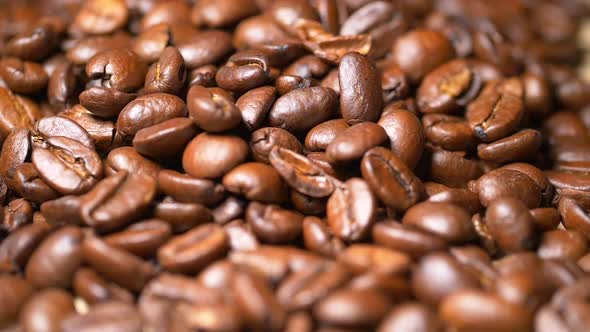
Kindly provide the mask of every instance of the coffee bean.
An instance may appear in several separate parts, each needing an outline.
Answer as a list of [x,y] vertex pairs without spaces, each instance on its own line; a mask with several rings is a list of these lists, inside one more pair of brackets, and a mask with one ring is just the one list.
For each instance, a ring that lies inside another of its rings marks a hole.
[[130,304],[116,301],[109,301],[92,307],[89,312],[83,315],[79,314],[68,317],[62,324],[62,330],[65,332],[72,332],[76,331],[83,332],[88,332],[98,330],[108,330],[119,331],[140,332],[142,329],[142,320],[136,308]]
[[468,182],[479,178],[483,172],[479,163],[473,159],[468,157],[465,151],[450,151],[437,148],[434,148],[430,157],[430,173],[429,175],[431,180],[445,185],[450,187],[461,188],[467,187]]
[[178,43],[177,47],[183,58],[188,69],[193,69],[205,65],[217,63],[228,55],[232,49],[231,35],[225,31],[217,30],[205,30],[191,34],[189,36],[185,42]]
[[562,219],[562,222],[565,228],[575,230],[580,232],[586,236],[586,238],[590,238],[590,216],[586,209],[582,208],[576,201],[570,198],[564,198],[559,201],[558,209]]
[[176,156],[180,154],[188,143],[197,133],[197,129],[193,121],[187,118],[178,117],[180,118],[173,118],[140,130],[136,134],[133,139],[132,144],[139,153],[152,158],[161,159],[168,157]]
[[356,274],[364,273],[366,272],[389,275],[406,272],[410,268],[411,258],[406,254],[400,251],[388,248],[383,246],[371,244],[351,244],[337,256],[337,260],[344,264]]
[[33,296],[24,306],[21,313],[21,323],[25,331],[42,331],[53,332],[62,331],[61,326],[62,321],[75,312],[74,305],[74,299],[69,293],[63,290],[55,288],[50,288],[41,291]]
[[305,146],[308,150],[312,151],[316,151],[325,150],[331,142],[335,139],[338,134],[342,132],[349,127],[345,119],[335,119],[333,120],[329,120],[321,123],[312,128],[307,134],[305,138]]
[[166,194],[172,196],[176,202],[196,203],[211,206],[221,201],[224,193],[224,187],[210,180],[195,178],[188,175],[169,170],[162,170],[158,175],[158,188]]
[[436,114],[427,114],[422,118],[422,122],[427,140],[432,143],[444,149],[453,151],[470,150],[477,144],[476,138],[467,122],[463,118],[444,114],[434,113]]
[[175,23],[185,24],[190,22],[190,6],[182,1],[170,1],[172,2],[156,4],[145,14],[141,20],[140,27],[141,31],[144,31],[152,26],[164,23],[170,24]]
[[250,90],[242,95],[236,102],[236,107],[240,110],[243,122],[248,130],[252,131],[260,128],[275,100],[275,88],[270,86],[264,86]]
[[312,251],[325,256],[334,257],[345,248],[343,241],[333,235],[331,230],[324,220],[322,220],[316,217],[305,217],[303,221],[302,230],[302,234],[304,242],[306,248]]
[[234,0],[227,0],[223,1],[203,1],[194,6],[191,13],[191,21],[198,26],[202,25],[206,25],[214,28],[227,26],[253,15],[257,13],[258,11],[255,1],[238,2]]
[[20,227],[26,224],[31,222],[33,217],[33,207],[31,203],[27,200],[22,198],[12,199],[5,207],[1,219],[0,229],[2,229],[11,232]]
[[194,273],[203,269],[206,265],[219,258],[224,256],[229,244],[227,236],[220,226],[216,225],[202,225],[184,234],[176,236],[171,239],[158,249],[158,261],[166,271],[177,272]]
[[529,176],[521,172],[514,170],[501,168],[487,173],[482,176],[475,182],[474,189],[478,194],[482,205],[487,206],[493,201],[498,198],[505,197],[513,197],[522,200],[528,208],[534,208],[539,206],[541,198],[540,188]]
[[[74,121],[67,118],[55,116],[47,117],[37,121],[35,128],[36,133],[32,135],[38,135],[47,140],[54,136],[61,136],[70,138],[79,142],[91,149],[94,148],[94,142],[86,130]],[[33,137],[33,141],[37,138]]]
[[187,96],[189,113],[190,116],[200,128],[208,132],[222,132],[236,127],[242,120],[239,110],[230,96],[214,88],[209,89],[199,86],[192,86],[189,91]]
[[83,267],[77,270],[74,276],[73,285],[76,295],[80,296],[86,302],[92,305],[103,302],[115,300],[130,303],[133,299],[132,295],[129,291],[107,281],[99,275],[93,269]]
[[147,72],[145,80],[144,89],[145,93],[161,93],[178,94],[181,90],[183,88],[186,77],[186,71],[183,58],[179,51],[173,47],[167,47],[161,54],[158,62],[151,65]]
[[[214,179],[222,176],[234,167],[241,163],[246,159],[248,148],[246,142],[237,136],[209,134],[210,133],[201,133],[194,138],[187,146],[183,154],[182,163],[184,170],[190,175],[199,178],[205,178]],[[216,155],[215,159],[208,158],[211,155]]]
[[35,61],[43,59],[52,52],[56,44],[56,30],[51,24],[35,24],[9,39],[5,45],[4,53],[10,56],[14,56],[26,60]]
[[424,145],[426,138],[424,130],[417,117],[412,112],[401,109],[394,108],[392,111],[384,112],[378,122],[379,125],[384,128],[388,136],[392,151],[411,169],[415,168],[422,155]]
[[0,76],[11,91],[24,94],[33,94],[38,92],[46,87],[49,79],[47,74],[41,65],[34,62],[27,62],[14,57],[5,57],[0,62]]
[[35,122],[42,117],[38,106],[31,100],[21,96],[13,94],[10,90],[0,87],[0,105],[4,111],[0,116],[0,142],[3,142],[14,130],[21,129],[32,129]]
[[291,132],[299,132],[306,131],[312,128],[316,125],[331,118],[336,107],[337,97],[332,89],[321,87],[312,87],[306,88],[296,89],[278,98],[272,107],[268,116],[268,120],[271,126],[282,128]]
[[182,203],[167,199],[162,202],[157,204],[154,209],[154,216],[169,223],[172,228],[173,232],[177,233],[186,231],[198,225],[212,221],[213,217],[210,211],[204,205],[193,203]]
[[37,247],[44,239],[51,229],[43,224],[29,224],[31,225],[26,225],[14,231],[8,236],[3,241],[0,245],[0,271],[7,272],[14,272],[23,270],[31,255]]
[[[86,74],[90,79],[101,79],[101,85],[108,88],[112,88],[126,92],[130,92],[142,86],[147,70],[147,66],[138,55],[131,51],[122,49],[114,49],[112,50],[106,50],[98,53],[90,59],[86,65]],[[92,0],[95,1],[105,1],[103,0]]]
[[387,135],[384,129],[380,126],[374,123],[368,122],[360,123],[347,128],[337,135],[327,147],[326,150],[327,155],[334,164],[350,162],[360,159],[369,149],[382,144],[387,140]]
[[152,126],[173,118],[186,116],[187,112],[185,102],[176,96],[164,93],[154,93],[139,97],[128,103],[121,111],[117,120],[117,130],[122,134],[128,136],[133,136],[140,130],[147,127]]
[[161,220],[155,219],[151,219],[136,223],[119,232],[110,234],[104,238],[105,242],[112,246],[126,250],[135,255],[142,257],[151,257],[163,243],[166,242],[171,235],[172,231],[170,225]]
[[266,205],[256,202],[251,202],[246,211],[246,220],[251,226],[253,231],[260,240],[264,242],[276,244],[281,243],[287,243],[296,239],[300,236],[302,228],[303,215],[295,211],[284,209],[276,205]]
[[375,221],[377,202],[367,183],[363,180],[358,178],[352,178],[343,184],[336,187],[326,205],[328,223],[334,235],[346,241],[357,241],[366,237]]
[[489,204],[486,213],[486,223],[491,234],[502,250],[508,252],[512,252],[528,250],[534,248],[537,241],[534,226],[534,220],[523,202],[514,198],[501,198],[493,201]]
[[127,7],[123,1],[97,0],[93,0],[85,3],[76,16],[73,23],[74,27],[85,33],[92,34],[107,34],[114,31],[119,28],[123,27],[127,23],[128,15],[129,15]]
[[368,328],[372,327],[385,316],[391,304],[387,298],[376,291],[370,290],[341,289],[335,292],[323,299],[314,307],[313,312],[316,319],[323,323],[333,325],[348,327]]
[[287,188],[283,180],[275,169],[267,164],[259,163],[245,163],[233,169],[223,177],[222,182],[227,191],[244,195],[245,199],[259,201],[265,203],[281,203],[287,200]]
[[33,294],[34,290],[32,285],[20,277],[14,276],[8,274],[4,274],[0,276],[0,296],[2,300],[2,310],[0,310],[0,325],[6,326],[16,321],[25,303]]
[[410,227],[393,221],[379,222],[372,228],[372,237],[375,243],[394,249],[408,253],[410,255],[418,257],[425,255],[431,252],[440,251],[446,249],[447,245],[445,240],[441,237],[428,233],[414,227]]
[[220,88],[239,93],[242,93],[265,84],[269,78],[269,73],[270,67],[268,57],[262,52],[255,50],[249,50],[236,53],[229,58],[227,63],[219,69],[216,75],[216,81]]
[[539,256],[545,259],[557,258],[562,259],[569,259],[576,261],[582,257],[587,252],[587,245],[585,237],[580,232],[565,230],[554,230],[544,233],[539,245],[538,252]]
[[[379,77],[376,69],[367,58],[357,53],[350,53],[342,57],[339,67],[340,103],[340,109],[343,117],[350,125],[366,121],[377,121],[381,109],[382,101],[381,90],[379,82]],[[363,98],[363,103],[358,102],[359,98]]]
[[60,113],[60,116],[73,120],[86,130],[94,142],[97,149],[103,152],[108,151],[120,145],[122,141],[122,136],[116,132],[115,125],[111,120],[102,120],[91,115],[89,111],[80,105],[75,105],[75,106]]
[[387,315],[383,320],[379,327],[378,332],[398,332],[415,330],[416,331],[437,331],[441,329],[441,323],[435,313],[428,307],[420,303],[414,302],[409,302],[397,306],[391,311]]
[[475,238],[475,231],[470,216],[466,210],[458,206],[447,203],[422,202],[408,209],[403,218],[402,223],[408,226],[415,227],[423,231],[435,234],[452,243],[464,243]]
[[538,131],[530,129],[526,129],[512,135],[489,144],[480,144],[478,147],[478,156],[484,160],[489,160],[501,163],[506,162],[526,159],[535,155],[541,144],[541,135]]
[[229,242],[230,250],[235,251],[251,250],[255,249],[259,246],[259,242],[251,229],[250,225],[245,224],[241,219],[237,219],[224,225],[224,230],[229,238]]
[[297,138],[287,131],[283,129],[272,127],[264,127],[253,132],[251,136],[249,145],[254,158],[258,161],[266,163],[269,163],[269,155],[273,147],[278,146],[278,147],[293,151],[300,154],[303,152],[303,147]]
[[141,175],[145,175],[156,179],[161,169],[161,166],[153,161],[142,156],[137,150],[132,147],[124,146],[112,150],[107,156],[105,164],[105,173],[110,176],[122,172],[126,172]]
[[211,211],[215,222],[219,224],[225,224],[230,221],[234,219],[238,218],[242,216],[245,210],[246,206],[246,202],[237,198],[233,196],[230,196],[222,202],[216,207]]

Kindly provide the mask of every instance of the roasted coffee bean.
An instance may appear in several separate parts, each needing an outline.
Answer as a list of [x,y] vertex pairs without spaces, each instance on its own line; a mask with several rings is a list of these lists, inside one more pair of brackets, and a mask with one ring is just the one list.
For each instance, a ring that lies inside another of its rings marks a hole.
[[212,87],[216,85],[215,76],[218,68],[213,65],[203,65],[205,66],[198,67],[189,72],[188,77],[189,86],[197,85],[205,87]]
[[108,282],[93,270],[89,268],[79,268],[74,277],[73,284],[73,288],[76,294],[89,304],[92,305],[113,300],[131,303],[133,299],[132,294],[128,291],[114,284]]
[[450,187],[461,188],[466,188],[469,181],[478,179],[482,174],[483,172],[479,163],[475,160],[468,157],[464,151],[450,151],[436,148],[434,148],[430,157],[430,165],[429,175],[431,180],[445,185]]
[[45,181],[40,178],[39,174],[32,163],[24,163],[17,168],[14,176],[13,189],[24,198],[34,203],[40,203],[57,198],[60,194],[49,186]]
[[38,106],[31,100],[21,96],[13,94],[10,90],[0,87],[0,107],[4,110],[1,114],[0,119],[0,142],[3,142],[14,130],[21,129],[32,129],[35,122],[41,118],[42,116]]
[[270,110],[268,117],[269,125],[282,128],[294,133],[306,131],[318,124],[329,119],[333,116],[337,103],[337,97],[335,93],[332,89],[321,87],[312,87],[306,88],[296,89],[278,98]]
[[555,189],[556,194],[553,200],[557,202],[566,197],[574,199],[586,208],[590,205],[587,198],[588,186],[590,180],[590,176],[579,174],[557,171],[545,171],[548,180]]
[[252,230],[261,241],[272,244],[287,243],[296,239],[301,235],[303,218],[303,215],[295,211],[284,209],[276,205],[266,205],[256,202],[251,202],[246,211],[246,221],[251,225]]
[[186,116],[187,112],[186,105],[183,100],[173,95],[162,93],[154,93],[139,97],[130,102],[122,109],[117,119],[117,130],[122,134],[128,136],[132,136],[142,129],[162,122],[173,118]]
[[219,224],[225,224],[230,221],[242,216],[246,208],[246,202],[233,196],[230,196],[222,202],[216,207],[211,211],[214,221]]
[[158,175],[158,188],[166,194],[174,198],[174,201],[190,203],[196,203],[210,206],[219,202],[223,199],[224,187],[210,180],[195,178],[188,175],[169,170],[162,170]]
[[409,302],[397,306],[391,311],[387,315],[383,320],[379,327],[378,332],[391,332],[414,331],[426,331],[431,332],[440,331],[442,325],[437,316],[430,308],[420,303],[414,302]]
[[423,198],[424,194],[424,187],[422,183],[404,163],[395,154],[383,147],[377,147],[368,151],[364,156],[361,162],[361,170],[363,177],[376,195],[384,204],[397,210],[405,210]]
[[120,49],[113,49],[100,52],[91,58],[86,65],[86,75],[92,79],[100,79],[101,85],[108,88],[113,88],[125,92],[130,92],[142,86],[144,81],[147,70],[147,66],[139,56],[130,50]]
[[229,242],[230,250],[237,251],[248,250],[252,250],[258,248],[259,242],[251,229],[248,225],[243,223],[242,219],[237,219],[224,225],[224,230],[229,238]]
[[312,251],[326,256],[333,257],[343,250],[345,246],[341,240],[333,235],[331,230],[324,220],[322,220],[316,217],[307,217],[303,219],[302,232],[304,243],[306,248]]
[[525,204],[520,200],[513,198],[500,198],[492,201],[488,206],[485,217],[487,227],[491,235],[502,250],[508,253],[533,249],[537,242],[537,238],[534,227],[535,227],[533,218]]
[[[350,124],[354,124],[366,121],[376,121],[380,114],[382,102],[381,89],[378,73],[374,65],[365,57],[357,53],[349,53],[342,58],[338,69],[340,92],[340,110],[344,119]],[[360,98],[364,99],[362,103],[357,102]]]
[[186,329],[196,329],[216,331],[239,331],[241,322],[238,310],[235,305],[224,304],[204,305],[192,305],[181,303],[176,306],[171,314],[174,318],[171,323],[171,328],[175,330]]
[[302,270],[291,275],[281,282],[277,291],[277,299],[286,310],[290,311],[301,310],[309,308],[332,292],[346,283],[351,277],[351,273],[341,264],[329,262],[331,263],[319,264],[313,267],[309,270]]
[[154,179],[147,175],[128,173],[123,170],[118,173],[103,180],[99,183],[89,192],[80,198],[80,212],[82,220],[88,225],[100,231],[109,231],[118,228],[131,222],[140,216],[149,206],[156,193],[156,184]]
[[497,66],[504,73],[508,75],[513,75],[518,72],[519,72],[521,65],[519,61],[516,57],[517,53],[512,46],[502,35],[495,25],[489,20],[481,20],[477,25],[473,35],[473,51],[477,58]]
[[27,264],[25,272],[28,281],[33,285],[39,288],[56,287],[66,288],[71,286],[73,277],[76,270],[82,263],[81,244],[85,236],[79,227],[64,227],[48,236],[36,249],[31,256]]
[[156,179],[161,168],[161,166],[153,161],[142,156],[137,150],[132,147],[124,146],[112,150],[107,156],[105,164],[105,171],[106,175],[113,175],[123,171],[139,175],[146,175],[155,179]]
[[323,299],[314,307],[313,312],[316,319],[325,324],[354,328],[368,328],[372,327],[384,317],[391,305],[390,301],[384,295],[372,290],[341,289],[332,293]]
[[29,94],[33,94],[38,92],[46,87],[49,79],[48,75],[40,64],[33,62],[26,62],[14,57],[6,57],[0,60],[0,77],[8,87],[12,91],[16,93]]
[[253,132],[250,139],[250,149],[255,160],[269,164],[269,155],[272,149],[276,146],[299,153],[303,153],[303,147],[296,137],[287,131],[283,129],[272,127],[264,127]]
[[185,24],[190,22],[190,7],[188,4],[181,1],[171,1],[169,2],[156,4],[146,12],[141,21],[140,26],[141,32],[157,24],[166,23],[170,24],[175,23]]
[[415,227],[423,231],[431,233],[439,236],[451,243],[464,243],[475,238],[475,230],[471,222],[471,217],[466,210],[456,205],[448,203],[422,202],[408,209],[403,218],[402,223],[407,226]]
[[366,151],[387,141],[387,134],[381,126],[371,122],[364,122],[349,127],[338,134],[329,144],[326,149],[327,156],[333,164],[350,162],[361,159]]
[[161,93],[178,94],[181,90],[183,88],[186,77],[186,71],[183,58],[179,51],[173,47],[167,47],[161,54],[158,62],[151,65],[147,72],[145,80],[144,89],[144,93]]
[[4,46],[4,52],[6,55],[13,56],[26,60],[34,61],[41,60],[51,53],[56,44],[56,30],[52,25],[44,23],[46,24],[36,24],[16,35],[6,42]]
[[[35,126],[36,133],[32,135],[37,135],[46,140],[47,140],[54,136],[61,136],[70,138],[79,142],[90,148],[94,148],[94,143],[92,138],[84,128],[74,121],[63,117],[52,116],[50,117],[46,117],[38,121]],[[32,137],[33,142],[34,141],[39,138]]]
[[20,277],[14,276],[7,274],[0,275],[0,298],[3,304],[0,313],[0,326],[5,327],[18,320],[19,314],[27,300],[33,295],[34,291],[33,286]]
[[138,131],[134,137],[132,143],[136,150],[140,153],[146,156],[157,159],[164,159],[168,157],[177,156],[182,152],[188,143],[198,132],[194,122],[188,118],[178,117],[144,128]]
[[56,67],[52,73],[48,72],[49,78],[47,89],[47,96],[49,104],[58,108],[64,108],[74,103],[78,89],[78,78],[74,69],[74,65],[70,62],[63,62]]
[[480,177],[475,183],[473,187],[474,191],[478,193],[482,205],[487,207],[495,199],[506,197],[512,197],[521,200],[529,208],[535,208],[539,206],[541,199],[541,194],[539,186],[533,179],[524,173],[514,170],[501,168],[487,173]]
[[590,215],[586,209],[585,209],[573,199],[565,197],[562,197],[559,202],[558,209],[562,219],[562,222],[566,229],[570,229],[575,230],[580,232],[586,236],[586,238],[590,238]]
[[33,207],[31,203],[27,200],[22,198],[16,198],[8,203],[3,209],[3,213],[0,219],[0,229],[2,229],[11,232],[20,227],[26,224],[31,222],[33,218]]
[[[190,175],[199,178],[205,178],[214,179],[222,176],[234,167],[240,164],[247,158],[248,147],[245,141],[236,136],[201,133],[194,138],[187,146],[184,151],[182,159],[182,164],[185,171]],[[216,155],[215,159],[210,158],[211,155]]]
[[567,230],[554,230],[544,233],[537,250],[538,254],[541,258],[548,259],[556,258],[561,259],[569,259],[576,261],[582,257],[587,251],[588,247],[586,238],[580,232]]
[[318,198],[309,196],[292,189],[290,195],[290,200],[296,210],[306,215],[324,215],[326,207],[325,204],[327,200],[326,198]]
[[252,89],[263,85],[268,81],[270,68],[268,56],[264,53],[256,50],[249,50],[239,52],[231,56],[225,65],[219,68],[216,75],[216,82],[221,88],[239,93],[242,93]]
[[94,56],[99,53],[110,49],[131,47],[132,38],[127,32],[115,32],[114,34],[110,35],[89,36],[78,40],[67,50],[66,55],[67,60],[71,61],[74,65],[85,65]]
[[275,100],[275,88],[270,86],[263,86],[251,90],[243,94],[236,102],[236,106],[240,110],[243,122],[247,129],[251,131],[259,129],[262,125]]
[[198,225],[212,221],[213,217],[210,211],[204,205],[193,203],[180,203],[165,199],[165,201],[157,204],[154,209],[154,213],[155,217],[159,218],[169,223],[175,233],[186,231]]
[[541,140],[542,140],[540,132],[532,129],[526,129],[512,135],[488,144],[480,144],[477,149],[478,151],[478,156],[483,160],[488,160],[501,163],[526,159],[534,156],[541,145]]
[[443,149],[453,151],[463,151],[472,149],[477,143],[476,138],[467,122],[463,118],[444,114],[427,114],[422,118],[422,122],[427,140],[431,143],[440,147]]
[[74,303],[74,298],[67,292],[63,290],[55,288],[49,288],[36,293],[24,306],[20,315],[21,323],[24,331],[42,331],[53,332],[62,331],[61,326],[62,321],[75,312]]
[[465,116],[473,131],[475,136],[485,142],[492,142],[505,137],[514,132],[518,127],[523,116],[524,111],[523,100],[523,89],[522,82],[516,78],[512,78],[504,81],[495,81],[487,83],[477,98],[468,105]]
[[422,155],[426,138],[424,130],[419,120],[412,112],[401,109],[395,109],[382,115],[378,122],[379,125],[384,128],[388,136],[392,151],[411,169],[415,168]]
[[164,269],[172,272],[195,273],[201,270],[210,263],[224,256],[228,248],[229,240],[226,234],[220,226],[211,224],[200,226],[184,234],[172,238],[158,249],[158,260]]
[[35,148],[32,153],[32,162],[40,177],[50,186],[57,191],[63,194],[80,194],[86,192],[102,178],[103,174],[103,166],[99,156],[94,150],[75,140],[64,137],[51,137],[44,142],[43,146]]
[[561,221],[561,217],[557,209],[553,208],[538,208],[530,210],[531,214],[535,223],[536,228],[545,231],[549,231],[553,230],[557,228]]
[[170,225],[164,221],[156,219],[151,219],[144,221],[135,223],[120,232],[110,234],[104,238],[105,242],[109,245],[123,249],[130,252],[135,255],[142,257],[149,257],[153,255],[161,245],[169,239],[172,233]]
[[417,93],[417,103],[421,112],[428,113],[452,113],[460,107],[465,106],[476,97],[482,85],[481,79],[473,69],[468,61],[464,60],[453,60],[438,67],[426,76],[420,86]]
[[222,180],[223,185],[227,191],[237,194],[241,194],[247,199],[267,203],[284,203],[287,199],[287,187],[278,173],[274,168],[266,164],[254,162],[252,163],[246,163],[236,167],[224,176]]
[[312,151],[316,151],[325,150],[331,142],[335,139],[338,134],[342,132],[349,127],[345,119],[335,119],[333,120],[329,120],[321,123],[312,128],[307,134],[305,138],[305,146],[308,150]]
[[231,35],[225,31],[215,30],[205,30],[189,35],[187,42],[178,43],[176,46],[180,52],[185,62],[187,69],[193,69],[204,65],[215,64],[226,57],[232,50]]
[[441,237],[421,230],[415,227],[407,226],[394,221],[387,221],[376,223],[372,230],[372,237],[375,243],[394,249],[405,252],[412,256],[419,257],[427,254],[431,252],[446,250],[447,245],[445,240]]
[[314,197],[327,197],[335,190],[335,179],[325,173],[320,167],[310,160],[303,156],[285,148],[276,147],[271,150],[269,156],[269,160],[272,165],[288,184],[294,189],[304,194]]
[[440,306],[439,315],[442,321],[449,326],[462,331],[474,331],[489,328],[492,324],[495,330],[500,331],[529,330],[532,328],[532,318],[529,312],[522,306],[510,303],[502,300],[493,294],[475,290],[463,290],[450,295],[444,299]]
[[258,8],[255,1],[247,1],[243,3],[232,0],[226,0],[224,1],[203,1],[194,6],[191,13],[191,21],[198,26],[205,25],[215,28],[231,25],[258,12]]
[[442,33],[436,31],[424,29],[418,29],[405,33],[397,39],[393,46],[392,51],[393,60],[397,63],[401,70],[404,71],[412,83],[417,83],[428,73],[440,65],[451,59],[455,54],[452,44],[449,41]]
[[357,241],[365,238],[368,234],[376,218],[376,210],[377,202],[367,183],[363,180],[358,178],[352,178],[343,184],[336,187],[326,205],[328,223],[330,226],[334,235],[346,241]]
[[313,79],[309,78],[304,78],[299,76],[291,75],[282,75],[277,78],[275,83],[278,94],[282,96],[283,95],[296,89],[302,88],[306,88],[319,85],[318,82]]
[[76,105],[70,109],[63,111],[58,115],[74,121],[86,130],[94,142],[97,149],[101,151],[109,151],[118,146],[122,143],[122,138],[120,134],[116,132],[115,125],[111,120],[102,120],[91,115],[89,111],[80,105]]
[[69,316],[62,324],[62,331],[67,332],[89,332],[99,330],[126,331],[133,332],[140,332],[142,329],[142,320],[136,308],[130,304],[117,301],[111,301],[99,304],[92,307],[89,312],[83,315],[79,314]]
[[29,225],[25,225],[14,231],[1,242],[0,247],[0,271],[5,272],[16,272],[24,269],[31,255],[37,247],[43,240],[51,229],[45,225],[39,224],[31,224]]
[[107,34],[112,32],[119,28],[123,27],[127,22],[129,13],[127,7],[123,1],[115,0],[92,0],[84,3],[84,4],[76,16],[73,23],[73,28],[88,34]]
[[239,110],[230,96],[224,93],[220,93],[214,88],[209,89],[199,86],[192,86],[189,91],[187,98],[189,113],[190,116],[199,127],[208,132],[222,132],[234,128],[243,120]]
[[131,291],[140,291],[147,282],[154,276],[156,271],[152,263],[145,262],[138,257],[108,244],[104,241],[96,237],[91,236],[82,241],[81,253],[86,263],[99,273],[108,279]]

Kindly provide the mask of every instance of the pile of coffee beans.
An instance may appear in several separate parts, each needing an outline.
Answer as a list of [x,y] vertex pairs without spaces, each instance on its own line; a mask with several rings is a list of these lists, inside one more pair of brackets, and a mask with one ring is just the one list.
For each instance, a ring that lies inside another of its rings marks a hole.
[[0,331],[23,332],[245,332],[249,331],[326,332],[590,332],[590,87],[575,74],[582,56],[576,40],[580,24],[589,11],[580,0],[42,0],[0,1]]

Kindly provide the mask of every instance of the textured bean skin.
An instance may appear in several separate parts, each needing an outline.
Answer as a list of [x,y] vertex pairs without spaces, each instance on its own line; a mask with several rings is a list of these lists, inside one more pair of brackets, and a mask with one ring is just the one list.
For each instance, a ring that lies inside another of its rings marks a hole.
[[[365,121],[376,121],[379,115],[382,101],[381,94],[381,88],[375,67],[363,56],[357,53],[349,53],[342,58],[339,67],[340,97],[340,105],[342,116],[349,124],[353,124]],[[361,95],[364,101],[362,104],[357,102]]]

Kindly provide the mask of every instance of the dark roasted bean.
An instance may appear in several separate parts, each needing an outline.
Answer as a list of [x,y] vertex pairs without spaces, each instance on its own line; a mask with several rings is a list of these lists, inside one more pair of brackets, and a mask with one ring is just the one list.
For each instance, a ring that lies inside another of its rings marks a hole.
[[327,219],[334,235],[346,241],[357,241],[365,238],[368,234],[376,218],[376,210],[377,202],[367,183],[363,180],[358,178],[351,178],[351,179],[336,187],[327,203]]
[[[340,104],[340,110],[344,119],[350,124],[354,124],[365,121],[377,121],[381,110],[382,101],[380,81],[377,70],[367,58],[357,53],[349,53],[342,58],[339,66]],[[359,102],[360,98],[364,102]]]

